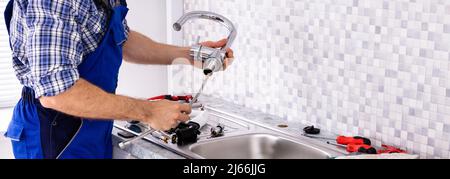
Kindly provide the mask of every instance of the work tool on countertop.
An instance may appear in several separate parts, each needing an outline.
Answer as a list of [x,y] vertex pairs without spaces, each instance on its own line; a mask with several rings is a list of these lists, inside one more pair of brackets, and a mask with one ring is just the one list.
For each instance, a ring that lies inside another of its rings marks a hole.
[[137,141],[154,132],[156,131],[152,129],[150,129],[145,132],[140,134],[140,135],[135,137],[131,139],[129,139],[118,144],[118,145],[121,149],[125,149],[126,147],[127,146]]
[[327,142],[328,144],[340,147],[346,148],[347,152],[352,153],[356,153],[373,154],[377,154],[377,150],[373,147],[369,145],[363,144],[354,144],[342,145],[330,142]]
[[210,138],[215,138],[220,137],[224,135],[225,127],[224,125],[219,123],[216,127],[212,127],[210,130]]
[[166,143],[168,143],[171,138],[167,135],[163,133],[150,128],[146,131],[133,138],[129,139],[118,144],[121,149],[125,149],[126,147],[127,146],[149,135],[151,135],[157,138]]
[[370,139],[364,137],[356,136],[354,137],[338,136],[336,139],[323,137],[308,135],[309,134],[304,134],[302,135],[310,138],[321,139],[326,140],[335,141],[339,144],[344,145],[352,144],[361,145],[370,145],[372,144]]
[[[134,124],[132,124],[136,122],[135,121],[134,121],[127,122],[127,125],[125,127],[129,130],[133,132],[138,134],[142,133],[143,130],[142,129],[139,125],[141,123]],[[128,132],[122,131],[117,133],[119,134],[118,135],[123,138],[128,139],[136,137],[137,136],[133,134]]]
[[407,152],[407,151],[400,149],[399,148],[387,145],[383,145],[385,144],[382,145],[383,149],[379,150],[378,149],[378,154],[386,154],[401,153],[406,154]]
[[334,158],[337,159],[419,159],[419,157],[420,156],[416,155],[401,153],[394,153],[392,154],[387,154],[371,155],[373,154],[365,155],[366,154],[356,155],[341,156]]
[[189,103],[191,102],[193,98],[192,95],[179,96],[167,95],[160,95],[162,96],[158,96],[151,98],[147,99],[150,101],[161,100],[180,101],[186,101],[184,102]]

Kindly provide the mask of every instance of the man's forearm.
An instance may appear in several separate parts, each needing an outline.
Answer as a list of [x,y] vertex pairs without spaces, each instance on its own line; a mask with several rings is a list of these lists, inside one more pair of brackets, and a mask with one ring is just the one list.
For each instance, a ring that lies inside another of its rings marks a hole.
[[147,37],[140,33],[135,31],[130,31],[128,39],[124,46],[124,56],[125,60],[133,63],[142,64],[168,65],[172,64],[173,60],[180,58],[190,59],[189,52],[189,48],[185,47],[181,47],[173,46],[156,42]]
[[150,114],[146,111],[144,106],[151,105],[149,102],[111,94],[105,92],[101,89],[81,78],[74,86],[67,91],[55,97],[43,97],[39,99],[44,107],[49,108],[71,115],[79,117],[95,119],[135,120],[147,118]]

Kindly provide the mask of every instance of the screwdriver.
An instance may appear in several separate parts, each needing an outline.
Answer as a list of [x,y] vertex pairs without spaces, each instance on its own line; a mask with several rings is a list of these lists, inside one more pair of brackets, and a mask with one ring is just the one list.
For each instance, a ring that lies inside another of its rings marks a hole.
[[151,129],[147,130],[147,131],[140,134],[138,136],[131,139],[129,139],[118,144],[121,149],[125,149],[125,147],[131,144],[136,141],[141,139],[154,132],[156,131],[152,129]]
[[378,153],[376,149],[373,147],[369,145],[363,144],[349,144],[345,146],[329,142],[327,142],[328,144],[346,148],[347,152],[351,153],[355,153],[357,152],[367,154],[376,154]]
[[306,134],[303,135],[310,138],[322,139],[329,140],[336,140],[337,143],[343,145],[355,144],[356,145],[371,145],[371,141],[370,139],[358,136],[353,137],[339,136],[335,139],[322,137],[308,135]]

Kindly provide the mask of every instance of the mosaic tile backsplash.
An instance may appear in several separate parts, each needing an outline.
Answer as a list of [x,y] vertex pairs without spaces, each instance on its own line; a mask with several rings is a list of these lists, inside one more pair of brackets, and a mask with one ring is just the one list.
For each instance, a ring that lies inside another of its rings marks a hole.
[[[185,0],[184,7],[186,12],[197,10],[213,11],[226,16],[236,23],[238,30],[238,37],[234,45],[236,59],[233,65],[224,72],[217,73],[208,85],[205,94],[212,95],[238,104],[282,117],[288,120],[299,120],[306,124],[314,124],[338,134],[349,135],[362,135],[374,139],[377,145],[386,144],[401,147],[424,158],[450,158],[450,0]],[[177,66],[172,69],[174,93],[185,93],[194,92],[199,88],[201,80],[201,72],[186,66]],[[199,35],[202,39],[219,39],[227,34],[226,30],[217,24],[201,21],[197,21],[185,26],[184,39],[186,45],[194,43]]]

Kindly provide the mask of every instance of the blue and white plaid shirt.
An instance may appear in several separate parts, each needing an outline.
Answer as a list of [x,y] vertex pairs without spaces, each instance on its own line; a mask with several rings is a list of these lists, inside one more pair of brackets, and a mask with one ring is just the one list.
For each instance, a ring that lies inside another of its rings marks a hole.
[[[11,23],[11,41],[13,52],[13,66],[18,78],[23,85],[34,89],[36,98],[44,96],[55,96],[67,90],[74,85],[76,81],[80,78],[77,67],[87,55],[95,50],[103,37],[107,24],[107,10],[99,6],[95,1],[102,1],[100,0],[15,0],[14,5],[14,11]],[[112,7],[118,5],[115,0],[102,0]],[[128,34],[128,28],[125,23],[126,31]]]

